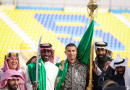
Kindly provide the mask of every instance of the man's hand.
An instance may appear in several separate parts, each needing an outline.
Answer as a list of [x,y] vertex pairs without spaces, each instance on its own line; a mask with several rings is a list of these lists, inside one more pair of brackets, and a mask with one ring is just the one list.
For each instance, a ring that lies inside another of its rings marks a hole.
[[39,85],[36,81],[33,83],[33,90],[37,90],[37,89]]
[[111,62],[112,61],[107,61],[104,66],[104,71],[106,71]]

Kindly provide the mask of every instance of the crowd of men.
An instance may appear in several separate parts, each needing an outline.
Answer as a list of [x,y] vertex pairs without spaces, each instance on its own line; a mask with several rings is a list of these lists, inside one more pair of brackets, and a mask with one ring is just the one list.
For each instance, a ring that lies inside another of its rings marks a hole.
[[[38,64],[37,65],[36,63],[37,58],[38,57],[34,56],[26,63],[27,66],[25,74],[21,69],[20,71],[20,65],[19,54],[17,53],[10,52],[6,55],[5,56],[4,64],[0,72],[0,90],[87,90],[87,89],[89,82],[89,66],[81,62],[77,59],[77,48],[75,44],[71,43],[67,44],[65,48],[65,53],[67,57],[67,59],[55,64],[53,63],[54,61],[54,49],[53,49],[51,44],[47,43],[43,43],[45,44],[40,44],[40,58],[38,58]],[[123,58],[117,57],[114,61],[112,58],[112,52],[106,47],[108,46],[106,42],[101,41],[95,43],[95,47],[96,57],[94,61],[93,62],[93,90],[129,90],[130,84],[130,69],[128,66],[128,60]],[[36,76],[36,71],[37,66],[38,65],[38,72]],[[37,75],[38,76],[38,81],[36,81],[36,77]]]

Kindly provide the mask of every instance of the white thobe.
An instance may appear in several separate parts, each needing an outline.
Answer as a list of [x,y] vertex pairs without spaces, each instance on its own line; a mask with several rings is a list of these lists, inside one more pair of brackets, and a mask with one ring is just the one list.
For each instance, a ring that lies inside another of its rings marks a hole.
[[[54,64],[49,61],[47,63],[46,61],[44,65],[46,72],[46,90],[54,90],[54,89],[56,78],[58,74],[58,70],[59,70],[57,66],[54,65],[56,64]],[[25,74],[26,82],[26,86],[27,90],[33,90],[31,82],[29,77],[28,70],[28,66]]]

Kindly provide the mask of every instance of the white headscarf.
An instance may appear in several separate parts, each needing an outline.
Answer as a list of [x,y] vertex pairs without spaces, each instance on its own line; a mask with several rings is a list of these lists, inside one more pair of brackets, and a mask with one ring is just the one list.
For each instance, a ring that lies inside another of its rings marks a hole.
[[105,48],[103,49],[107,50],[106,56],[110,57],[111,59],[112,57],[112,51],[108,49],[108,47],[106,46],[108,46],[107,42],[99,41],[97,42],[95,42],[95,51],[99,48]]
[[128,59],[125,59],[118,57],[116,59],[112,60],[111,64],[109,65],[114,69],[119,66],[125,66],[125,71],[124,75],[125,85],[126,87],[130,87],[130,67],[128,67]]

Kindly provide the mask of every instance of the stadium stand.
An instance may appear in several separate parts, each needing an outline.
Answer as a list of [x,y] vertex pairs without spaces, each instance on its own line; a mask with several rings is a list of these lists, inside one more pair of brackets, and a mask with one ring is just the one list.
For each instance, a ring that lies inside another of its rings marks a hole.
[[127,18],[129,22],[130,20],[130,13],[122,13],[123,16],[125,16],[126,20]]
[[0,57],[1,55],[0,62],[0,67],[2,65],[4,60],[5,56],[7,53],[9,49],[15,50],[22,49],[29,49],[31,48],[27,45],[28,44],[24,42],[11,28],[0,18]]
[[[23,31],[37,43],[41,34],[43,38],[42,41],[43,42],[53,43],[53,47],[56,51],[55,52],[55,62],[59,62],[59,60],[61,60],[65,59],[64,50],[66,44],[71,43],[69,42],[74,43],[78,46],[79,43],[81,38],[89,25],[90,21],[86,13],[82,13],[78,12],[77,13],[73,12],[57,11],[49,11],[52,9],[46,10],[26,10],[19,9],[21,10],[4,10],[5,13],[11,18],[13,22],[19,26]],[[113,57],[114,59],[118,53],[121,57],[125,57],[130,58],[129,54],[130,54],[130,27],[129,27],[125,24],[111,12],[106,12],[108,13],[98,13],[98,17],[94,19],[96,20],[95,21],[94,40],[100,39],[106,41],[108,44],[108,48],[113,51]],[[4,56],[8,50],[8,49],[30,49],[25,42],[21,40],[6,24],[0,19],[1,28],[0,31],[1,39],[0,44],[2,53],[0,54],[2,57],[0,63],[4,62],[3,61]],[[122,13],[124,14],[119,14],[125,17],[129,20],[129,13]],[[23,45],[22,48],[20,46],[22,41]],[[13,42],[17,42],[14,45]],[[11,37],[14,36],[16,37]]]

